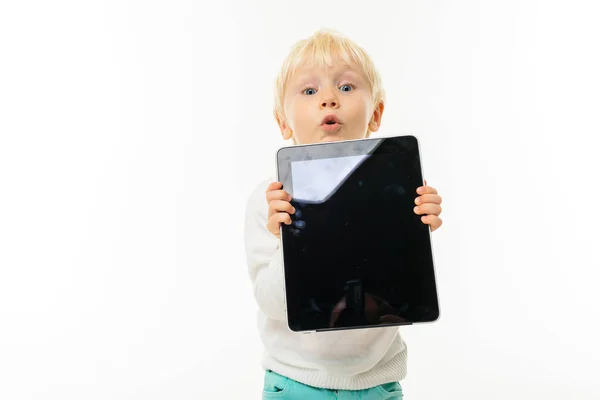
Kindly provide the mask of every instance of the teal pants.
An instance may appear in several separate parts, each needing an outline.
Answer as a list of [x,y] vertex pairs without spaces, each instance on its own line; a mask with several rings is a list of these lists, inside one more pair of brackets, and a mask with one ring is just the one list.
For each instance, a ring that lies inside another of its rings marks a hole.
[[402,400],[403,396],[402,389],[398,382],[384,384],[373,388],[355,391],[345,390],[334,390],[311,387],[290,379],[271,371],[266,371],[263,393],[263,400],[273,399],[298,400],[378,400],[389,399]]

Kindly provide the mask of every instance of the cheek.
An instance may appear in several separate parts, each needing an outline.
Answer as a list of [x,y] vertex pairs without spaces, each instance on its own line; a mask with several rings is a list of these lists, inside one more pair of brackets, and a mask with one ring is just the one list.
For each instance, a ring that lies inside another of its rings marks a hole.
[[373,106],[373,102],[370,96],[365,96],[363,99],[363,106],[365,110],[365,114],[367,119],[370,120],[374,110]]
[[371,103],[368,99],[360,98],[353,104],[353,108],[352,113],[355,124],[362,126],[368,125],[372,115],[371,107]]
[[297,112],[298,108],[295,102],[293,101],[287,101],[285,107],[284,106],[284,111],[286,118],[288,124],[291,129],[295,129],[295,123],[294,123],[297,119]]
[[289,118],[289,122],[292,129],[298,130],[307,125],[310,121],[308,109],[307,105],[303,104],[300,102],[295,102],[292,104],[290,104],[289,112],[287,114]]

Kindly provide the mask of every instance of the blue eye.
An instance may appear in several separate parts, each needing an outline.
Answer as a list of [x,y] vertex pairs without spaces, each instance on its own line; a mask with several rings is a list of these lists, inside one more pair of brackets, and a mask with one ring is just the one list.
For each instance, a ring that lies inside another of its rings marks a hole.
[[[340,90],[345,91],[349,91],[353,90],[353,86],[348,84],[344,85],[343,84],[340,88]],[[348,90],[343,90],[346,88]]]
[[[312,88],[306,88],[308,89],[304,89],[303,92],[304,94],[311,95],[316,93],[316,90]],[[311,93],[307,93],[308,91],[312,91]]]

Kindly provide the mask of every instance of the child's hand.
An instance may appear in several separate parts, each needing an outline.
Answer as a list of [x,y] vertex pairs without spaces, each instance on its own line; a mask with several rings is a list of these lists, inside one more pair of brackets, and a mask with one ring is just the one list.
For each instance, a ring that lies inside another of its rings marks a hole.
[[283,186],[281,182],[273,182],[268,187],[266,193],[266,197],[268,204],[268,216],[267,227],[270,232],[278,238],[280,237],[280,224],[284,223],[289,226],[292,222],[290,215],[295,213],[295,208],[290,204],[291,196],[283,190],[281,190]]
[[421,218],[422,222],[429,225],[432,232],[439,228],[442,224],[442,221],[439,217],[442,211],[440,204],[442,203],[442,199],[435,188],[428,186],[425,180],[425,186],[419,187],[416,192],[421,195],[415,199],[416,208],[415,206],[414,211],[417,215],[423,215]]

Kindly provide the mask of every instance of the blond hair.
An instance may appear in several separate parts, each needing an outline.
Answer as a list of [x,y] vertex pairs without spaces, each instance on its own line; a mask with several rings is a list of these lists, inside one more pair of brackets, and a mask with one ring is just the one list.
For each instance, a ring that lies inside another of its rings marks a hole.
[[310,37],[299,41],[292,46],[290,52],[284,61],[275,83],[275,94],[274,115],[279,120],[285,120],[284,105],[284,96],[287,84],[298,68],[306,63],[311,63],[313,67],[326,66],[331,66],[335,57],[339,57],[352,67],[363,73],[370,87],[374,107],[385,100],[385,94],[379,72],[377,71],[371,58],[362,48],[341,33],[327,29],[320,29]]

